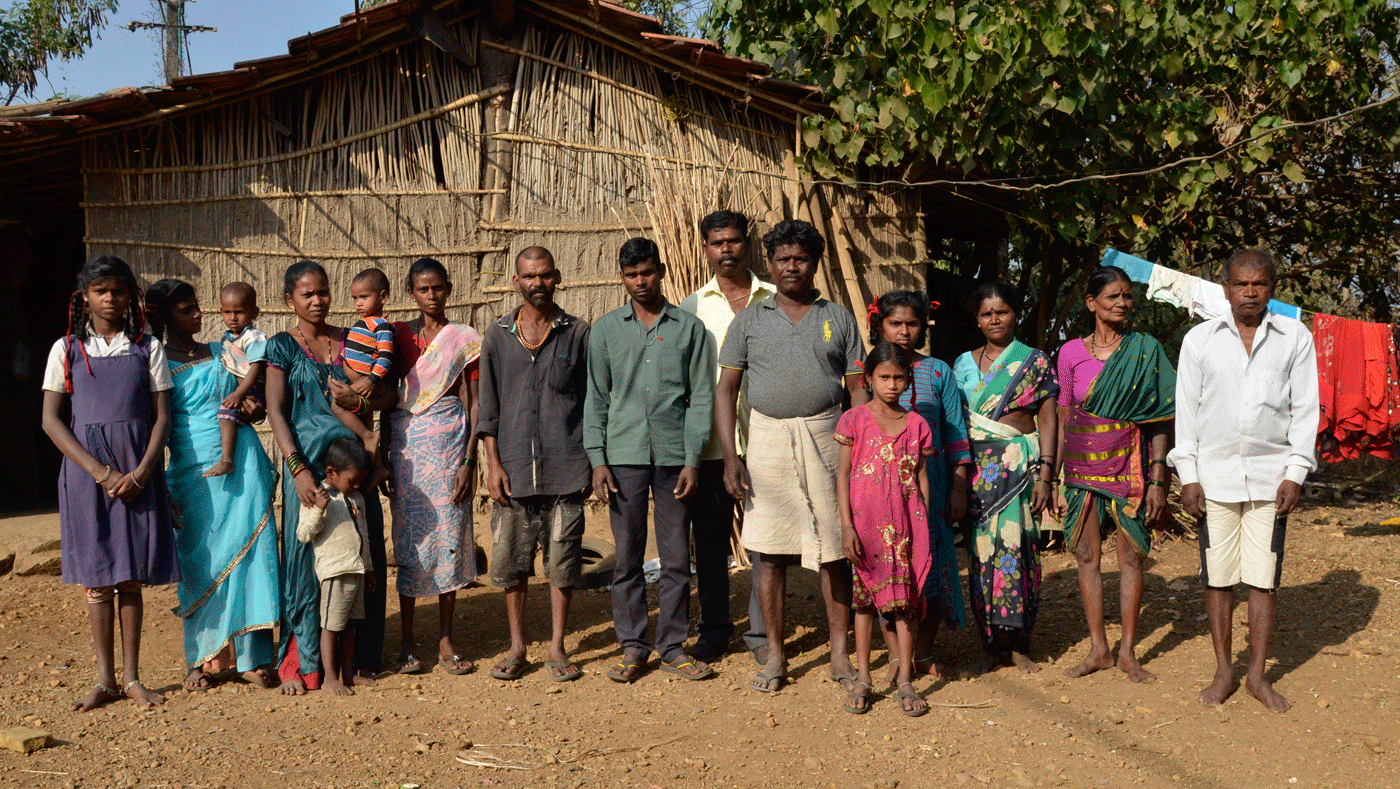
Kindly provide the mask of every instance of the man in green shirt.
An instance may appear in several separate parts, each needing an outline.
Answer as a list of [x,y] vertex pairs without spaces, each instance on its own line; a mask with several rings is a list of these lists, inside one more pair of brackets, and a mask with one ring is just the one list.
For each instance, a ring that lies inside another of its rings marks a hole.
[[584,448],[593,467],[592,485],[595,495],[609,504],[616,554],[612,599],[615,631],[624,655],[606,675],[617,682],[632,682],[640,676],[654,647],[646,639],[648,613],[643,566],[647,537],[648,492],[654,499],[654,527],[661,566],[656,647],[662,661],[661,668],[689,679],[702,679],[714,673],[708,665],[692,660],[682,649],[689,630],[690,562],[686,502],[698,489],[698,462],[710,435],[716,364],[714,342],[698,318],[665,301],[660,285],[666,271],[654,241],[633,237],[619,251],[620,278],[631,299],[627,305],[603,316],[593,325],[588,356],[588,381],[583,420]]

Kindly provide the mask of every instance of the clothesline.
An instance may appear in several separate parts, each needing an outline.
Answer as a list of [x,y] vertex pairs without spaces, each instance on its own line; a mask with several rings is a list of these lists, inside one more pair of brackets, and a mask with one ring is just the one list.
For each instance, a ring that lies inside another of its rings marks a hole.
[[[1147,284],[1147,298],[1189,310],[1195,317],[1206,319],[1221,317],[1229,312],[1229,305],[1222,285],[1109,248],[1103,256],[1102,265],[1115,265],[1124,270],[1134,282]],[[1297,306],[1270,299],[1269,310],[1273,313],[1301,320],[1304,311]]]
[[[1400,326],[1363,322],[1320,313],[1307,313],[1313,316],[1312,331],[1317,352],[1320,404],[1317,450],[1322,461],[1335,462],[1368,454],[1391,461],[1397,457],[1400,441]],[[1148,298],[1189,310],[1196,318],[1211,319],[1230,312],[1223,286],[1110,248],[1106,250],[1102,264],[1121,267],[1133,281],[1146,284]],[[1273,313],[1301,320],[1305,312],[1298,307],[1271,299],[1268,309]]]

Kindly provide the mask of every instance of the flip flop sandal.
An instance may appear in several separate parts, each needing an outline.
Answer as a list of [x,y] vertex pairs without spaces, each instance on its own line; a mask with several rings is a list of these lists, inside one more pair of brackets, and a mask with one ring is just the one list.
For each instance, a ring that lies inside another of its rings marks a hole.
[[[928,713],[930,709],[926,706],[912,709],[904,707],[904,700],[911,700],[918,699],[917,693],[911,683],[904,683],[899,685],[896,691],[901,700],[901,710],[903,714],[909,717],[919,717]],[[907,686],[908,691],[904,690]]]
[[757,691],[769,694],[774,694],[780,690],[784,684],[786,679],[785,674],[781,672],[773,674],[769,674],[765,670],[758,673],[751,682],[751,688]]
[[468,661],[455,654],[439,656],[439,663],[446,672],[455,675],[464,675],[470,673],[475,670],[475,665],[470,661]]
[[[549,670],[550,678],[555,682],[566,682],[578,679],[583,675],[582,670],[570,660],[563,661],[546,661],[544,665]],[[563,673],[555,674],[556,669]]]
[[610,679],[619,683],[630,684],[640,677],[642,672],[642,662],[635,657],[623,656],[605,675]]
[[[187,674],[186,681],[182,682],[182,689],[188,692],[207,692],[213,689],[215,683],[210,677],[208,673],[204,672],[200,669],[192,669]],[[197,684],[192,686],[188,681],[190,676],[197,671],[201,674],[200,679],[204,680],[207,684],[201,686]]]
[[871,685],[863,682],[856,681],[848,699],[856,698],[864,700],[863,706],[855,706],[844,700],[842,704],[842,709],[850,714],[863,715],[869,712],[871,707],[871,702],[873,698],[873,689]]
[[524,673],[529,664],[528,660],[522,657],[515,657],[506,659],[496,664],[488,673],[492,678],[508,681],[519,679]]
[[851,675],[830,675],[831,680],[841,685],[843,690],[849,693],[853,692],[858,684],[864,684],[858,682],[858,677]]
[[[662,662],[660,667],[662,671],[678,675],[688,680],[696,681],[711,677],[714,673],[713,668],[707,665],[702,669],[692,660],[688,659],[678,663],[670,663]],[[698,671],[690,672],[685,670],[686,666],[697,667]]]
[[402,656],[396,666],[396,673],[401,674],[419,674],[424,672],[425,668],[420,659],[411,652]]

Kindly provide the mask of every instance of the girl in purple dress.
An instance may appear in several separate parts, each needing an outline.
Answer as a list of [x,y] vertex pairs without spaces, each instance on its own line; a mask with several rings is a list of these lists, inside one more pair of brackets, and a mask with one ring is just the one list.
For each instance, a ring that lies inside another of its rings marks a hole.
[[833,438],[841,444],[838,489],[843,530],[843,551],[853,565],[856,644],[859,676],[842,709],[858,715],[869,711],[871,697],[870,652],[876,613],[894,624],[893,661],[898,660],[897,691],[904,714],[913,717],[928,713],[928,706],[912,687],[913,624],[924,611],[925,599],[922,591],[932,565],[927,509],[928,476],[924,458],[933,451],[931,429],[922,417],[899,404],[911,378],[912,360],[904,349],[886,341],[874,347],[865,362],[865,375],[872,398],[868,404],[848,410],[840,419]]
[[[85,586],[99,681],[89,694],[73,703],[73,709],[87,711],[126,695],[143,708],[163,703],[165,698],[141,685],[138,668],[143,609],[142,586],[176,583],[180,578],[163,474],[163,450],[169,433],[171,379],[161,342],[144,333],[139,289],[129,266],[113,256],[98,256],[80,270],[71,303],[69,330],[51,349],[44,378],[43,429],[65,457],[58,477],[63,581]],[[118,687],[113,664],[114,626],[119,613],[122,628],[123,684]],[[65,405],[71,410],[71,422],[61,417]]]

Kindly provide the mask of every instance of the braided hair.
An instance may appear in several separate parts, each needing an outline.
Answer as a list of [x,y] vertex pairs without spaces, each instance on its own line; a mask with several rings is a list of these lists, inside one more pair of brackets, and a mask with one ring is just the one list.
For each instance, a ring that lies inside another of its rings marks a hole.
[[880,296],[868,309],[868,323],[869,337],[871,345],[877,345],[884,341],[883,326],[885,320],[899,308],[909,308],[913,313],[919,326],[919,331],[914,344],[914,348],[922,348],[925,344],[931,305],[927,294],[921,291],[895,290]]
[[[70,298],[68,327],[65,337],[67,347],[72,347],[75,337],[83,355],[88,374],[93,375],[85,346],[88,336],[85,293],[94,283],[110,279],[115,280],[129,291],[128,315],[124,319],[123,333],[134,346],[142,338],[145,325],[144,295],[130,267],[122,259],[109,255],[100,255],[89,259],[79,271],[76,280],[76,289]],[[70,395],[73,391],[72,378],[67,353],[64,358],[65,391]]]
[[147,317],[154,336],[164,341],[171,314],[175,305],[195,295],[193,287],[188,283],[178,279],[166,278],[153,283],[145,294]]

